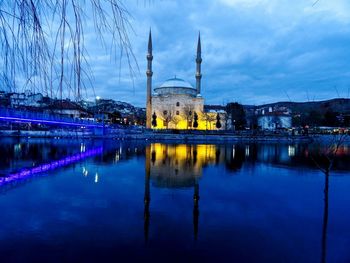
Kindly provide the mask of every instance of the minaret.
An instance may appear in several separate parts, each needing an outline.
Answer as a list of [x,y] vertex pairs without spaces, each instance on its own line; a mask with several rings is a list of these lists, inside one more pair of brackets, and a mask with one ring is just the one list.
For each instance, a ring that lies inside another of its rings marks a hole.
[[152,42],[151,29],[149,33],[148,47],[147,60],[148,62],[146,74],[147,76],[147,90],[146,109],[146,128],[151,128],[152,108],[151,92],[152,88],[152,74],[153,76],[152,67],[152,62],[153,58],[152,51]]
[[197,94],[198,96],[201,92],[201,80],[202,76],[201,71],[201,64],[202,60],[201,55],[201,45],[200,32],[199,32],[197,48],[196,66],[196,88]]

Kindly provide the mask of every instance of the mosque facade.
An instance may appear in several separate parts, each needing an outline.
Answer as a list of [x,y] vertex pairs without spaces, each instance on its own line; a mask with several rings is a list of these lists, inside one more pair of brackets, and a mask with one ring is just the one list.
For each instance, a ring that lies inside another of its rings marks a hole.
[[202,60],[201,51],[201,41],[200,34],[198,37],[196,61],[196,71],[195,75],[196,83],[194,87],[188,82],[180,78],[176,77],[167,80],[162,84],[152,90],[152,77],[153,75],[152,66],[153,55],[151,31],[149,34],[147,60],[147,90],[146,113],[146,127],[150,129],[186,129],[209,130],[216,130],[225,128],[223,124],[225,116],[217,113],[204,111],[204,99],[201,94],[201,78],[202,80],[201,67]]

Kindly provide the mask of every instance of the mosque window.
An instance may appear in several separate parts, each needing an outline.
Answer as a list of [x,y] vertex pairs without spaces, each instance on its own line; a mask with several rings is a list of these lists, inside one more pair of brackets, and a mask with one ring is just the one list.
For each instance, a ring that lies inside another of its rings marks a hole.
[[176,106],[179,107],[180,105],[179,101],[178,103],[177,101]]
[[179,115],[179,111],[176,111],[176,115]]

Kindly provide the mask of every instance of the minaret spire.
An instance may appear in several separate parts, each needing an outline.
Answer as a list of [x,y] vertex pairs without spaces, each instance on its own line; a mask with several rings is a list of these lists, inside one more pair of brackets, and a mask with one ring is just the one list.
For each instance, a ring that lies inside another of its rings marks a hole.
[[151,30],[150,28],[149,35],[148,46],[147,61],[148,61],[146,74],[147,76],[147,90],[146,109],[146,128],[151,128],[152,108],[152,100],[151,96],[152,84],[152,74],[153,76],[152,67],[152,62],[153,58],[152,49],[152,41]]
[[195,74],[196,80],[196,88],[197,94],[198,96],[201,92],[201,80],[202,76],[201,71],[201,65],[202,61],[201,52],[201,42],[200,31],[199,33],[197,47],[196,65],[196,76]]
[[152,41],[151,28],[149,32],[148,48],[148,54],[152,54]]

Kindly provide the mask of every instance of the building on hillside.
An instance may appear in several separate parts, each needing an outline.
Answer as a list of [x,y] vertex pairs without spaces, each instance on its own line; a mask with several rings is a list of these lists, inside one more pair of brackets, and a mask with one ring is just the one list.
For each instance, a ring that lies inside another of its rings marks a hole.
[[23,93],[10,93],[8,94],[10,103],[10,106],[13,108],[34,107],[40,107],[42,106],[43,98],[44,98],[42,94],[40,93],[32,93],[29,91],[27,91]]
[[26,97],[25,106],[34,107],[40,107],[42,106],[43,96],[41,93],[32,94],[31,92],[31,94],[27,94]]
[[279,129],[287,129],[292,128],[292,116],[289,114],[285,114],[287,113],[276,111],[278,112],[268,112],[258,116],[258,127],[263,130],[268,130],[273,131]]
[[216,113],[204,111],[204,99],[201,94],[201,80],[202,76],[201,71],[201,64],[202,60],[201,53],[201,43],[200,34],[198,38],[196,62],[196,72],[195,76],[196,80],[196,86],[194,87],[188,82],[182,79],[175,77],[167,80],[161,85],[152,91],[152,64],[153,56],[151,31],[149,35],[147,60],[148,64],[146,73],[147,77],[147,89],[146,112],[146,128],[163,129],[190,129],[194,128],[202,130],[216,130],[218,120],[220,123],[221,129],[224,129],[224,125],[222,125],[224,115],[221,116]]
[[52,113],[64,116],[64,117],[79,118],[85,118],[90,117],[90,115],[86,110],[76,103],[73,102],[69,100],[64,100],[62,101],[58,100],[54,100],[56,101],[52,101],[50,105],[44,108],[43,110],[49,113]]
[[10,105],[12,108],[16,108],[23,107],[26,105],[26,97],[25,93],[12,93],[9,95],[10,101]]

